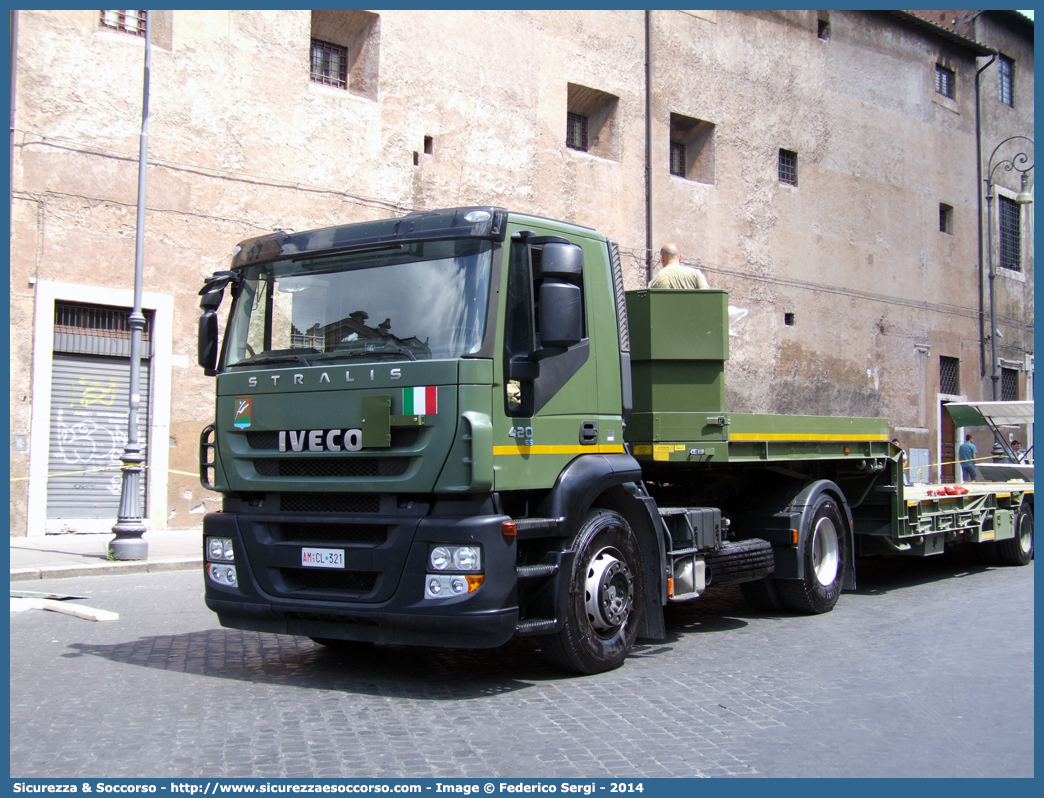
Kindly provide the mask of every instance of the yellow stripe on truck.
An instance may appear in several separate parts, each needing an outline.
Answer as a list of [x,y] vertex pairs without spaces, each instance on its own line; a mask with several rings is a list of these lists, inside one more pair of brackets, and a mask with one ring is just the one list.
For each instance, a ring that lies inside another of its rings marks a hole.
[[493,456],[545,454],[607,454],[624,453],[623,445],[569,445],[493,446]]
[[729,436],[730,441],[769,441],[792,442],[832,441],[845,442],[876,441],[888,441],[887,434],[874,435],[842,434],[821,434],[807,433],[803,434],[785,433],[736,433]]

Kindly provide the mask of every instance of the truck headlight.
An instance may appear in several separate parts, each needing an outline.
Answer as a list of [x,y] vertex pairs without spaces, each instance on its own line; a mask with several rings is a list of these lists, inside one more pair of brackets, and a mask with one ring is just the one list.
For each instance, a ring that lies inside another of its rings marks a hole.
[[466,571],[473,572],[482,570],[481,549],[478,545],[463,545],[459,546],[440,544],[432,547],[429,551],[429,563],[431,570],[440,571]]
[[207,560],[213,562],[234,562],[234,557],[233,543],[231,538],[207,537],[206,544]]

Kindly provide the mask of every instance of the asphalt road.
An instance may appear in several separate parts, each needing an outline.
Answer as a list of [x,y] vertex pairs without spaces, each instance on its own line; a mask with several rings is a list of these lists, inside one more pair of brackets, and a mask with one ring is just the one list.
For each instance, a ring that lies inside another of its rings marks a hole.
[[534,640],[518,640],[497,651],[458,651],[381,647],[357,658],[328,651],[306,639],[223,630],[203,604],[201,575],[196,571],[35,581],[31,589],[88,595],[84,604],[121,613],[119,622],[97,623],[37,610],[11,614],[11,776],[429,777],[970,776],[1033,776],[1034,719],[1033,567],[990,568],[963,554],[926,559],[860,561],[858,592],[843,595],[833,613],[815,617],[773,616],[749,610],[735,587],[709,592],[693,603],[668,607],[668,640],[638,647],[622,669],[593,677],[566,677],[544,664]]

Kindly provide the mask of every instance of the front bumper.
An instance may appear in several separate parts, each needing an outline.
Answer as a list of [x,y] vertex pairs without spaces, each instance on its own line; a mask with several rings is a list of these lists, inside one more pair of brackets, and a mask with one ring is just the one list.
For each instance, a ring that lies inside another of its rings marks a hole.
[[[366,517],[364,525],[353,518],[298,518],[217,512],[204,517],[203,535],[233,539],[237,586],[220,585],[205,576],[205,602],[216,613],[222,626],[253,631],[397,644],[474,648],[499,647],[515,634],[518,619],[515,539],[502,536],[504,515],[399,517]],[[433,543],[464,543],[482,545],[484,582],[473,592],[437,600],[423,598],[429,546]],[[305,546],[344,549],[345,568],[324,581],[329,574],[301,568],[301,550]],[[362,542],[351,539],[357,529],[385,529],[384,537]],[[352,582],[352,574],[363,575]],[[337,542],[342,533],[346,542]]]

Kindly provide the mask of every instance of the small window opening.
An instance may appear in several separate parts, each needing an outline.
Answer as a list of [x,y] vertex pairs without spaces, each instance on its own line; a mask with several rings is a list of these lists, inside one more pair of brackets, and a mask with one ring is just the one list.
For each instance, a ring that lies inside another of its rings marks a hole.
[[947,68],[940,64],[936,64],[935,83],[936,92],[952,100],[955,95],[955,74],[953,70]]
[[588,116],[570,112],[567,115],[567,130],[566,147],[585,152],[589,150],[588,139]]
[[779,149],[779,162],[778,173],[780,182],[790,185],[797,186],[797,153],[789,150]]
[[413,162],[414,166],[419,166],[419,154],[417,151],[413,151]]
[[960,394],[959,381],[959,362],[958,358],[940,356],[940,393],[955,396]]
[[953,207],[941,202],[939,205],[939,228],[940,232],[953,235]]
[[101,10],[101,25],[106,28],[132,34],[144,38],[146,30],[146,10]]
[[785,326],[794,326],[795,322],[795,314],[792,312],[784,312],[784,322]]
[[1001,401],[1018,401],[1018,382],[1019,384],[1018,372],[1016,369],[1006,368],[1001,367]]
[[828,20],[820,19],[818,22],[818,38],[821,40],[828,40],[830,37],[830,24]]
[[1013,84],[1014,62],[1012,59],[1005,56],[1000,56],[999,63],[999,99],[1001,103],[1009,106],[1013,106]]
[[312,38],[311,43],[311,80],[317,83],[342,89],[348,89],[348,49],[342,46]]
[[999,267],[1021,272],[1021,216],[1019,203],[1007,197],[998,196],[999,222]]
[[433,152],[433,137],[429,136],[424,136],[424,153],[430,156]]
[[670,174],[681,177],[686,177],[685,162],[685,144],[681,142],[672,140],[670,143]]

